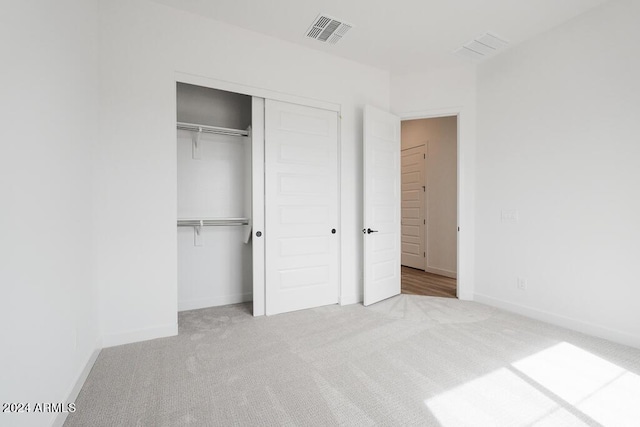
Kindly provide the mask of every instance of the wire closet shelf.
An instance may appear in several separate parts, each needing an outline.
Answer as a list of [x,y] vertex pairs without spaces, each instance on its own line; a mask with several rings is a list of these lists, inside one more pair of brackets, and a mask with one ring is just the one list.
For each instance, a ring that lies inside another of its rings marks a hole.
[[182,122],[177,122],[177,129],[182,130],[201,133],[217,134],[221,135],[238,136],[245,137],[250,135],[250,130],[245,130],[228,128],[213,126],[204,125]]

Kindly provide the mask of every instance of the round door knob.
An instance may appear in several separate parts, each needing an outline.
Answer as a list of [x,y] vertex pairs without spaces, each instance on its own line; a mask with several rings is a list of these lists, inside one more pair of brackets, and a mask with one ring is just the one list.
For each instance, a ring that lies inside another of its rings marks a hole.
[[262,236],[262,232],[261,231],[257,231],[256,234],[257,237],[261,237]]
[[331,228],[331,233],[334,234],[336,233],[336,229],[334,227],[332,230]]

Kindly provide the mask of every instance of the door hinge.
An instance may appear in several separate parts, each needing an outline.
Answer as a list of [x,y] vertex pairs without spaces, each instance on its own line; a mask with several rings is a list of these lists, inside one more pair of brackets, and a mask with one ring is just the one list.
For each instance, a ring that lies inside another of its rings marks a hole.
[[426,252],[423,252],[423,257],[427,258],[426,257]]
[[423,154],[423,159],[426,159],[426,154]]
[[423,224],[427,225],[426,224],[426,219],[423,219]]

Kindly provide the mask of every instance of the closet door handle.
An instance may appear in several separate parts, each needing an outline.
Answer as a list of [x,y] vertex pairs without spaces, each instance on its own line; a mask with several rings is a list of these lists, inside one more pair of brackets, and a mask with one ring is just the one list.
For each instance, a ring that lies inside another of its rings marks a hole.
[[376,233],[379,231],[377,230],[372,230],[371,228],[367,228],[367,234]]
[[261,231],[257,231],[256,234],[257,237],[261,237],[262,236],[262,232]]
[[334,227],[332,230],[331,228],[331,233],[334,234],[336,234],[336,230]]

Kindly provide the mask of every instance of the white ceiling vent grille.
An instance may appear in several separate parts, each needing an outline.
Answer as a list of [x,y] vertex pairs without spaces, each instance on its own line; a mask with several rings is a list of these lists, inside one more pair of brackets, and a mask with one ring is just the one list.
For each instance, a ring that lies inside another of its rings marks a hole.
[[306,36],[313,39],[333,44],[337,43],[353,26],[353,25],[343,22],[325,14],[320,14],[311,26],[307,31]]
[[493,55],[502,49],[508,46],[508,42],[490,33],[486,33],[480,36],[479,36],[468,42],[454,52],[457,55],[469,59],[480,60]]

